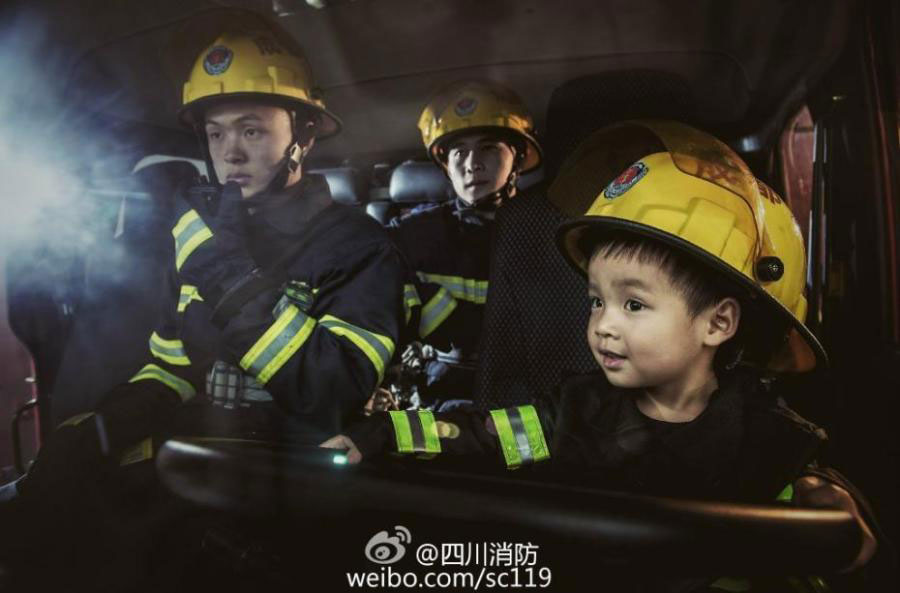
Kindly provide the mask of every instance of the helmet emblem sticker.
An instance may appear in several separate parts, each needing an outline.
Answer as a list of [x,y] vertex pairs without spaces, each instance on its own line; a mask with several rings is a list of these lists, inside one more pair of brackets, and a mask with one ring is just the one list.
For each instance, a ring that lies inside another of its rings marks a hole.
[[616,198],[622,195],[646,175],[649,169],[644,163],[640,161],[632,165],[611,182],[609,184],[604,191],[605,198],[611,200]]
[[223,74],[229,67],[233,58],[233,52],[229,48],[222,46],[214,46],[207,54],[203,62],[203,67],[207,74],[214,76]]
[[472,97],[463,97],[455,104],[454,111],[458,116],[463,117],[470,115],[477,109],[478,101]]

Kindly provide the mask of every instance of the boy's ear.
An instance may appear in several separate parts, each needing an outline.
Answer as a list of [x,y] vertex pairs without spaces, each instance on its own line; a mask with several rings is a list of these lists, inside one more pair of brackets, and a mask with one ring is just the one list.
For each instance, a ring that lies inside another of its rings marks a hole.
[[738,301],[734,298],[730,297],[726,297],[714,305],[712,309],[704,342],[707,346],[718,346],[734,336],[737,331],[741,316],[741,307]]

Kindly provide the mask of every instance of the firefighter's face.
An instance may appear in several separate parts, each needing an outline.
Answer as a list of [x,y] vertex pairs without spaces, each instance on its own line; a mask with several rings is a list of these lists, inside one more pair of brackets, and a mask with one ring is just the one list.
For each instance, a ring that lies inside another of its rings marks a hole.
[[[290,116],[285,109],[273,106],[241,102],[225,102],[212,107],[205,113],[205,131],[215,172],[220,182],[235,181],[241,186],[243,198],[248,198],[265,189],[282,167],[286,150],[292,139]],[[299,168],[287,179],[286,187],[300,180],[301,172]]]
[[641,388],[649,393],[668,394],[675,397],[690,393],[714,380],[712,362],[717,347],[732,336],[739,320],[740,308],[735,299],[727,298],[694,316],[690,314],[685,298],[669,279],[668,273],[656,263],[642,262],[636,257],[625,255],[607,256],[600,252],[591,257],[588,271],[591,314],[587,330],[587,339],[593,355],[609,381],[616,386],[628,388]]
[[515,162],[515,152],[507,143],[489,134],[473,134],[454,139],[447,148],[447,160],[446,169],[456,195],[466,202],[471,204],[499,190],[507,183]]

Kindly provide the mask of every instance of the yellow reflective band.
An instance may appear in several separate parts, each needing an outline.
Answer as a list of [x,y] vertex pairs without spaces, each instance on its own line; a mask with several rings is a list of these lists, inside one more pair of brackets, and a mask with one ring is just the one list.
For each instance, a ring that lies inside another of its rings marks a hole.
[[303,344],[308,338],[316,324],[314,319],[305,315],[295,305],[289,304],[275,321],[240,360],[239,365],[245,370],[254,375],[261,384],[265,385],[271,378]]
[[148,437],[134,446],[124,451],[120,458],[120,466],[125,466],[154,458],[153,457],[153,449],[152,438]]
[[175,238],[176,268],[179,271],[187,257],[201,244],[212,237],[212,232],[206,225],[195,210],[189,210],[180,219],[172,231],[173,237]]
[[154,364],[147,364],[135,375],[129,380],[129,384],[140,380],[156,380],[161,382],[175,391],[179,396],[183,402],[192,398],[197,393],[190,383]]
[[161,337],[154,331],[149,340],[149,347],[153,356],[171,364],[181,366],[189,366],[191,363],[187,355],[181,340],[168,340]]
[[478,304],[484,304],[487,298],[489,281],[485,280],[479,280],[454,276],[417,272],[417,276],[422,282],[439,284],[443,287],[447,289],[454,298],[471,302]]
[[59,428],[67,426],[76,426],[85,420],[93,416],[94,416],[94,412],[87,412],[72,416],[60,424],[58,427]]
[[792,501],[793,497],[793,488],[792,484],[788,484],[779,494],[776,498],[776,501],[787,502]]
[[182,285],[180,291],[179,300],[177,306],[177,313],[183,313],[189,304],[193,301],[203,302],[203,300],[195,286],[189,285]]
[[449,292],[445,288],[441,288],[428,302],[422,309],[421,317],[419,327],[419,333],[420,337],[425,338],[436,330],[456,308],[458,303]]
[[404,303],[403,301],[406,323],[409,323],[411,318],[413,309],[417,306],[421,306],[421,300],[415,286],[411,284],[404,284]]
[[389,413],[394,429],[398,453],[417,453],[436,454],[441,452],[440,440],[436,423],[433,414],[430,410],[409,410],[405,411],[390,411]]
[[494,423],[503,455],[509,469],[513,469],[525,464],[540,462],[550,457],[549,449],[546,443],[535,407],[530,405],[490,411]]
[[346,322],[336,317],[326,314],[319,319],[319,324],[339,336],[346,338],[364,353],[374,366],[378,379],[377,384],[381,382],[386,367],[392,358],[395,346],[390,338],[364,329]]

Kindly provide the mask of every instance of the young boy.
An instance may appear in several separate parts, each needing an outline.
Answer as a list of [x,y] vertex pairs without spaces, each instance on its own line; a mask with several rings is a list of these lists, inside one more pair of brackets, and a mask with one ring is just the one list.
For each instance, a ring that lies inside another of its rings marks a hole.
[[[630,123],[636,133],[654,136],[642,156],[604,188],[584,215],[562,225],[556,243],[569,263],[587,278],[591,313],[586,340],[602,371],[569,380],[549,400],[499,411],[439,413],[405,411],[378,416],[323,445],[347,448],[350,462],[387,450],[410,453],[481,452],[501,456],[510,468],[551,459],[557,469],[610,486],[644,493],[764,503],[789,496],[793,484],[795,500],[810,505],[839,507],[856,516],[864,536],[862,549],[850,569],[863,565],[874,552],[875,540],[847,489],[854,490],[836,472],[815,467],[814,460],[825,433],[790,410],[776,392],[775,372],[805,372],[826,360],[821,346],[804,325],[805,258],[802,239],[787,206],[769,188],[759,185],[740,158],[719,141],[678,123]],[[597,139],[589,139],[570,159],[551,189],[551,200],[572,208],[567,192],[582,181],[571,176],[610,165]]]

